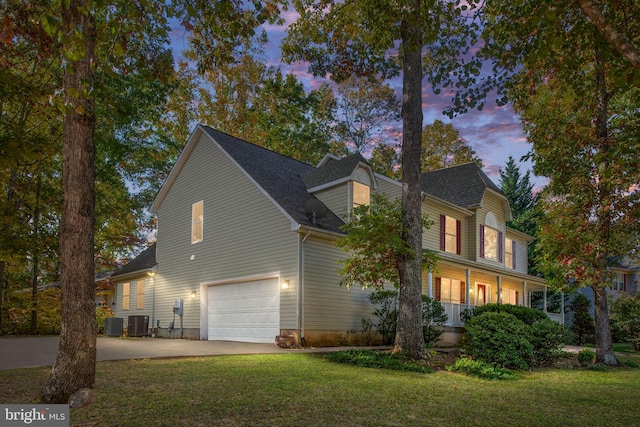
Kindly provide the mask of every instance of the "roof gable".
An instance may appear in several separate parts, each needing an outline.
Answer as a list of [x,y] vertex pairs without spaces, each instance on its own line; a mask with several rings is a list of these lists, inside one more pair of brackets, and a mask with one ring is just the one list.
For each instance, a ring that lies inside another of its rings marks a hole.
[[375,176],[369,164],[360,153],[356,153],[349,156],[338,159],[332,156],[326,156],[316,169],[315,168],[304,175],[302,177],[307,189],[311,191],[318,188],[321,188],[350,180],[359,166],[366,167],[370,181],[375,189]]
[[421,177],[421,188],[423,192],[462,207],[469,209],[481,206],[486,191],[490,190],[505,198],[504,194],[493,182],[474,162],[464,164],[425,173]]
[[163,200],[194,147],[202,135],[206,135],[210,141],[218,146],[230,159],[237,166],[244,172],[249,179],[263,191],[281,211],[297,224],[311,226],[334,232],[341,232],[341,228],[344,222],[330,210],[324,218],[316,218],[315,224],[304,210],[305,202],[316,197],[308,192],[302,179],[303,175],[315,170],[315,167],[216,130],[204,125],[199,125],[193,133],[153,204],[152,212],[157,212]]
[[146,272],[152,269],[156,264],[156,243],[154,243],[125,265],[111,275],[112,279],[122,276],[130,275],[136,273]]

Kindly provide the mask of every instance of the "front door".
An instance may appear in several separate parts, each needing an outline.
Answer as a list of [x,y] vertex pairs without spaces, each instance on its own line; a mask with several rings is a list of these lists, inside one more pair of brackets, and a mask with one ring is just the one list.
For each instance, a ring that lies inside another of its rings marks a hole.
[[476,303],[476,305],[485,305],[487,302],[486,295],[486,285],[482,284],[477,284]]

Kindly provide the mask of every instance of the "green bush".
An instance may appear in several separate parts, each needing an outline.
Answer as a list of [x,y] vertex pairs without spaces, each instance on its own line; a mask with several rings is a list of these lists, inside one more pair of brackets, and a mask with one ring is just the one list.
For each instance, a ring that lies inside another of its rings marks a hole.
[[466,357],[460,357],[453,364],[446,367],[447,371],[458,372],[485,379],[494,380],[512,379],[515,378],[515,374],[508,369],[496,367],[481,361],[477,361]]
[[427,347],[432,347],[438,340],[443,331],[443,327],[446,323],[448,319],[444,306],[438,301],[425,295],[422,295],[423,308],[422,313],[423,326],[424,342]]
[[376,307],[372,314],[378,318],[374,324],[376,331],[382,335],[384,345],[392,345],[395,339],[397,322],[398,304],[396,291],[380,290],[369,295],[369,300]]
[[548,316],[543,312],[537,309],[533,308],[508,304],[485,304],[487,305],[477,306],[471,309],[464,310],[461,315],[462,319],[465,323],[475,316],[485,313],[490,312],[508,313],[514,316],[525,324],[528,325],[532,325],[537,322],[543,320],[548,319]]
[[586,367],[591,366],[595,360],[595,356],[594,352],[589,349],[583,349],[578,353],[577,358],[581,366]]
[[555,361],[561,356],[563,352],[561,348],[564,343],[568,342],[569,336],[566,329],[561,325],[547,318],[535,323],[529,327],[529,340],[533,347],[533,353],[534,357],[531,363],[537,365],[547,365]]
[[388,351],[362,350],[354,349],[352,350],[340,351],[327,353],[326,357],[332,362],[349,364],[361,367],[407,371],[427,373],[435,372],[432,368],[415,362],[406,358],[401,354],[394,354]]
[[612,329],[615,329],[621,332],[622,338],[634,342],[640,341],[640,295],[632,296],[626,295],[620,297],[611,304],[611,319]]
[[474,316],[466,322],[465,349],[469,355],[479,360],[495,366],[523,370],[529,368],[529,361],[534,360],[533,346],[529,340],[529,329],[527,325],[510,313],[490,311]]

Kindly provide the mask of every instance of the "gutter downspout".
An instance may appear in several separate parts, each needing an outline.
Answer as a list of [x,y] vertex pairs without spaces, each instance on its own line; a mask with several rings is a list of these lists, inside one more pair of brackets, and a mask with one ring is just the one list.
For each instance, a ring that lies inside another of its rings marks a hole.
[[305,276],[304,272],[305,258],[304,243],[311,234],[311,230],[307,230],[306,235],[302,238],[298,234],[300,243],[299,252],[299,265],[298,272],[299,276],[298,281],[299,285],[298,300],[298,327],[300,335],[300,344],[302,347],[306,347],[306,340],[304,334],[304,276]]

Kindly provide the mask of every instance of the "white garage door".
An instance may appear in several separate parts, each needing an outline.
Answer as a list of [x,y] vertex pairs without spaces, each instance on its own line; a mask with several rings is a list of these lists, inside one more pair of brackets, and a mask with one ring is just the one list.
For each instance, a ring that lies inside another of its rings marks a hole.
[[264,343],[273,343],[280,332],[279,327],[279,288],[277,279],[270,279],[248,282],[209,286],[208,291],[208,340],[219,340]]

